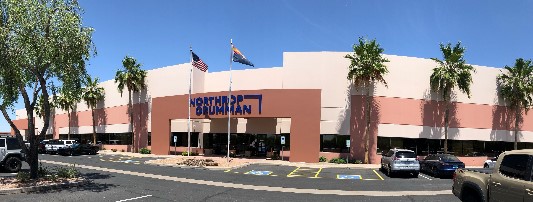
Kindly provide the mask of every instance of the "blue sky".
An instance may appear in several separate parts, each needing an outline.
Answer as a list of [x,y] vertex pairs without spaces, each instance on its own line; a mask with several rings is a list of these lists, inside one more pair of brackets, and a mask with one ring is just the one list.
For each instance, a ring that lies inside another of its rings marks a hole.
[[[230,47],[229,42],[232,38],[235,46],[258,68],[282,66],[282,52],[336,51],[349,52],[359,36],[376,39],[385,50],[385,54],[409,56],[425,58],[436,57],[440,58],[439,43],[456,42],[460,40],[467,49],[465,56],[467,63],[495,67],[500,67],[513,64],[516,58],[533,58],[533,28],[531,24],[533,20],[533,1],[513,1],[509,4],[505,1],[350,1],[346,0],[314,1],[295,0],[279,1],[239,0],[223,1],[211,0],[183,1],[173,0],[159,1],[123,0],[107,1],[79,0],[84,11],[83,18],[84,25],[95,28],[93,38],[98,54],[89,61],[88,71],[91,75],[99,77],[101,81],[113,79],[115,73],[121,66],[121,60],[127,55],[135,57],[146,70],[177,64],[189,62],[189,48],[191,44],[196,54],[208,64],[210,72],[224,71],[229,68]],[[9,127],[3,119],[0,123],[0,131],[10,131]],[[248,68],[243,65],[235,64],[234,69]],[[24,108],[19,103],[17,109]]]

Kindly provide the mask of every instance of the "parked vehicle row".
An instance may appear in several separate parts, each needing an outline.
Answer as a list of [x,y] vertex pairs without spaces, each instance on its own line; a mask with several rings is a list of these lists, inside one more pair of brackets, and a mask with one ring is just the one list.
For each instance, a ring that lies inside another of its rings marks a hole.
[[54,154],[67,155],[77,155],[86,154],[93,155],[97,154],[99,150],[99,146],[94,146],[90,144],[81,144],[74,140],[42,140],[38,148],[40,153]]
[[465,164],[453,155],[447,154],[431,154],[427,156],[422,160],[419,160],[415,152],[411,150],[403,149],[392,149],[387,153],[382,155],[381,162],[381,170],[385,172],[389,176],[402,173],[411,175],[414,177],[418,177],[419,173],[422,172],[429,174],[435,177],[443,177],[450,176],[459,168],[465,168]]

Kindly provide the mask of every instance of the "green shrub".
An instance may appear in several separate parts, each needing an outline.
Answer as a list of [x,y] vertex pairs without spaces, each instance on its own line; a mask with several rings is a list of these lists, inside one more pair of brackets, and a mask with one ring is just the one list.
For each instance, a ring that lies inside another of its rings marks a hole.
[[331,163],[341,164],[345,164],[347,163],[345,159],[339,158],[334,158],[329,161]]
[[354,163],[357,164],[361,164],[364,163],[360,160],[355,160]]
[[57,176],[60,178],[76,178],[79,176],[79,172],[75,167],[75,165],[71,165],[73,166],[61,167],[56,168]]
[[18,181],[23,182],[27,182],[30,178],[30,173],[26,171],[21,171],[17,173],[16,178]]
[[141,148],[140,151],[141,154],[151,154],[151,150],[150,150],[146,148]]
[[39,163],[38,176],[41,178],[46,178],[51,175],[51,172],[48,167],[42,165],[42,163]]
[[116,152],[118,150],[116,149],[111,149],[111,151]]
[[327,158],[323,156],[320,156],[319,158],[319,162],[327,162]]
[[[185,151],[180,154],[183,156],[188,156],[188,153],[189,152]],[[196,156],[199,154],[195,152],[191,152],[190,155],[191,156]]]

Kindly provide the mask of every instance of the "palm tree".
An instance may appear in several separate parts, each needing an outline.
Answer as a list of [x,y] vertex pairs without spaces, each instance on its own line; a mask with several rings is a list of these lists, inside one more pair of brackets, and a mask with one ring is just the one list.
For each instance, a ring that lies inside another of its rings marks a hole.
[[71,115],[74,111],[76,105],[79,101],[80,100],[79,91],[75,89],[72,89],[67,87],[63,87],[60,91],[61,91],[60,95],[55,98],[56,104],[59,108],[67,112],[68,118],[68,134],[67,139],[69,139],[70,141],[71,129]]
[[354,54],[347,54],[344,58],[350,59],[351,63],[349,67],[349,71],[347,79],[353,82],[356,87],[360,87],[364,92],[366,98],[365,107],[365,115],[366,127],[363,135],[365,151],[364,163],[369,163],[369,149],[370,141],[369,137],[370,129],[370,116],[373,99],[373,93],[374,86],[377,82],[385,84],[386,87],[387,84],[383,77],[389,71],[384,63],[390,61],[380,55],[385,51],[376,41],[375,39],[370,41],[360,37],[358,44],[353,45]]
[[449,42],[448,45],[440,44],[440,49],[445,59],[442,61],[436,58],[430,58],[438,64],[438,67],[434,68],[430,78],[430,83],[431,89],[441,95],[445,104],[444,121],[445,126],[444,129],[445,138],[444,145],[444,152],[448,154],[448,137],[449,117],[449,113],[451,101],[451,96],[453,92],[454,88],[458,87],[461,92],[467,94],[468,98],[470,98],[470,86],[472,82],[472,73],[475,73],[475,69],[470,65],[466,64],[464,57],[465,48],[461,47],[461,43],[459,41],[453,48]]
[[527,113],[533,102],[532,93],[533,95],[533,66],[531,60],[525,60],[521,58],[517,58],[515,64],[513,67],[506,66],[504,67],[507,73],[503,73],[499,75],[497,81],[501,88],[499,92],[502,97],[506,100],[510,109],[514,111],[515,115],[514,140],[514,149],[517,149],[519,126],[522,116],[522,108]]
[[97,143],[96,142],[96,125],[95,114],[94,116],[95,111],[94,108],[96,107],[97,103],[103,100],[105,96],[104,88],[99,86],[98,87],[99,80],[97,76],[94,80],[89,76],[87,76],[86,79],[86,85],[84,89],[83,90],[83,94],[82,96],[88,107],[90,108],[92,117],[93,138],[93,144]]
[[118,83],[118,91],[122,94],[125,87],[127,87],[128,91],[128,109],[130,117],[130,128],[132,132],[133,148],[134,152],[137,152],[136,143],[134,132],[133,121],[132,96],[132,92],[139,92],[146,88],[145,80],[148,73],[144,70],[140,69],[141,65],[137,63],[136,59],[132,57],[126,56],[122,62],[124,69],[122,70],[117,70],[115,78],[115,83]]

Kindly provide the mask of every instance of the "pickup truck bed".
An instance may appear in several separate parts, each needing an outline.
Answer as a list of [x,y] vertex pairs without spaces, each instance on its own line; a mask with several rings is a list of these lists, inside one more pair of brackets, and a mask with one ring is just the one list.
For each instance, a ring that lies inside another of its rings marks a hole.
[[470,169],[464,168],[466,169],[462,169],[462,170],[475,172],[487,174],[491,174],[493,173],[493,169],[489,168],[468,168]]

